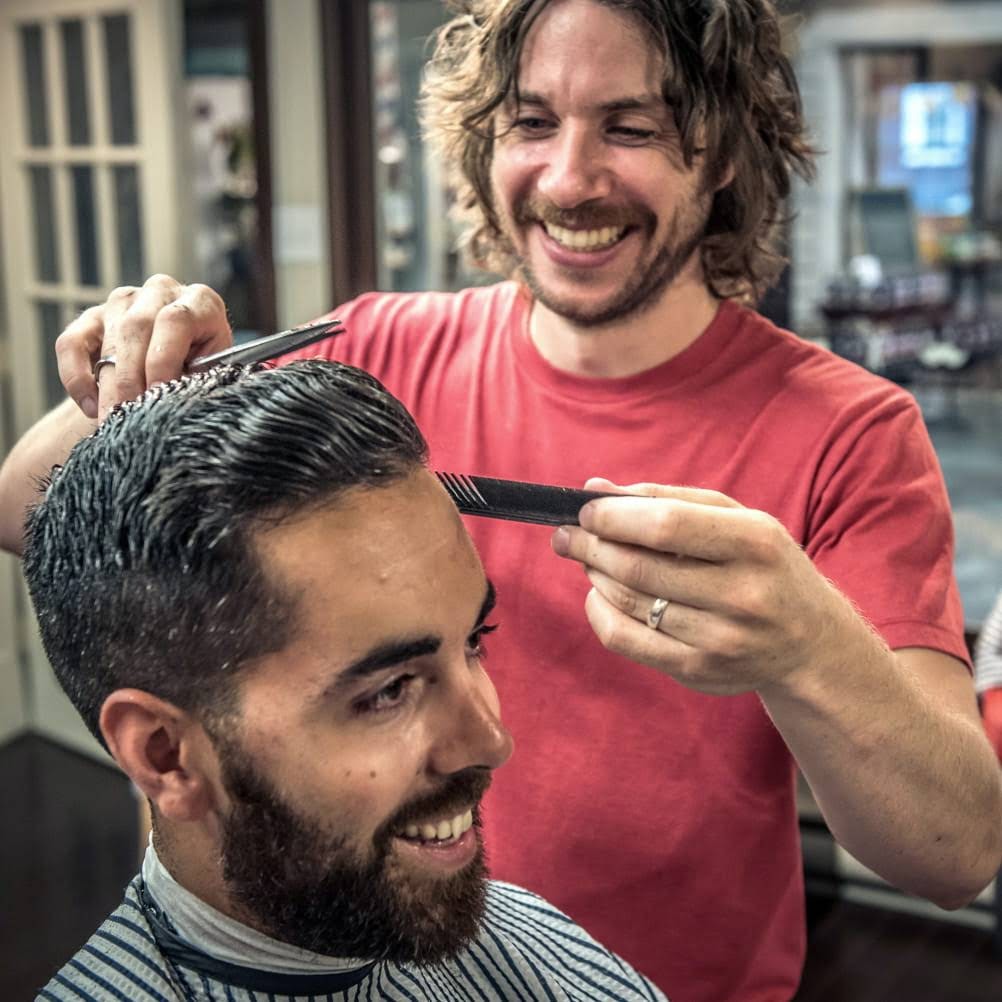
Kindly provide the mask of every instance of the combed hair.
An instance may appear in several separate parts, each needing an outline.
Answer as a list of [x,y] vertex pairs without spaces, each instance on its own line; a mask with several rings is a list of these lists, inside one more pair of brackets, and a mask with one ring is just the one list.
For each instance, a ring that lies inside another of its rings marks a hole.
[[102,741],[97,720],[107,695],[122,687],[140,688],[196,714],[208,725],[234,709],[233,675],[251,660],[284,648],[295,628],[297,601],[269,579],[252,543],[255,530],[279,525],[291,517],[331,505],[352,488],[377,488],[402,479],[426,462],[427,444],[405,408],[372,376],[341,363],[311,360],[276,368],[226,367],[154,387],[137,400],[117,407],[93,434],[76,445],[64,465],[55,468],[27,522],[24,570],[45,648],[58,679],[90,730]]
[[[632,16],[664,57],[663,98],[673,111],[685,164],[691,169],[697,156],[703,157],[705,189],[714,190],[732,167],[735,178],[715,195],[701,253],[705,279],[714,295],[756,301],[779,276],[786,261],[778,249],[779,230],[794,173],[808,180],[813,174],[814,149],[808,141],[799,92],[789,60],[784,53],[781,24],[772,0],[597,0],[605,6]],[[469,222],[466,249],[475,265],[508,276],[518,265],[501,229],[490,181],[498,109],[518,92],[517,70],[526,34],[551,0],[462,0],[450,4],[458,13],[438,31],[422,85],[421,115],[426,137],[450,167],[459,214]]]

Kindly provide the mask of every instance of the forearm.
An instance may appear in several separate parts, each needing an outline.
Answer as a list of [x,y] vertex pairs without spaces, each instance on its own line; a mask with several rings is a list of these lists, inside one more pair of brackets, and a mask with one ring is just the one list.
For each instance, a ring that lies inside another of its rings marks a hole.
[[0,468],[0,548],[19,556],[23,548],[23,529],[26,510],[35,500],[39,480],[50,472],[53,465],[63,462],[76,442],[95,429],[97,422],[85,417],[72,400],[67,400],[42,418],[17,442]]
[[[958,907],[970,900],[990,881],[1002,861],[1002,783],[998,766],[979,725],[971,683],[960,663],[931,651],[890,652],[849,609],[828,661],[792,676],[785,685],[762,695],[764,704],[797,760],[836,839],[859,860],[893,884],[947,907]],[[935,694],[925,683],[936,676]]]

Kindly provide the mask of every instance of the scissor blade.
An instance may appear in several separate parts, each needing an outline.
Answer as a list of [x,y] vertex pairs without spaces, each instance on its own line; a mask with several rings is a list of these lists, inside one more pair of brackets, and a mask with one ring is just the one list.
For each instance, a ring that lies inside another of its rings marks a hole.
[[344,328],[340,321],[335,319],[301,326],[259,338],[238,346],[234,346],[212,354],[196,358],[188,367],[188,372],[201,372],[221,364],[250,364],[269,360],[310,345],[326,337],[343,333]]

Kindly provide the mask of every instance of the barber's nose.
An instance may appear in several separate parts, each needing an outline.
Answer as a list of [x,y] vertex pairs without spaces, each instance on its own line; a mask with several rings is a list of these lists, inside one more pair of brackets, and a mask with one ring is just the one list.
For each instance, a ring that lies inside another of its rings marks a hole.
[[574,208],[587,201],[604,198],[610,194],[612,187],[610,173],[604,159],[604,147],[599,138],[583,127],[567,124],[547,144],[548,159],[537,181],[539,192],[556,206],[563,209]]
[[439,733],[433,747],[431,766],[436,773],[446,775],[472,767],[497,768],[507,761],[513,751],[513,739],[501,720],[498,697],[491,682],[483,673],[471,673],[467,667],[462,682],[452,682],[450,696],[443,704]]

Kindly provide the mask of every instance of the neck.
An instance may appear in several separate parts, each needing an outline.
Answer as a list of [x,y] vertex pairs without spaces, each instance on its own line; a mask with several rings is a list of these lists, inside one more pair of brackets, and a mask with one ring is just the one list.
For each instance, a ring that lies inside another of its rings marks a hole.
[[366,961],[354,958],[342,958],[320,955],[275,939],[234,915],[225,911],[184,885],[159,856],[151,844],[143,861],[142,874],[147,890],[183,940],[213,958],[225,963],[272,972],[297,974],[326,973],[359,969]]
[[634,314],[599,327],[582,326],[552,311],[537,301],[533,303],[530,321],[530,335],[537,350],[553,367],[570,374],[596,378],[622,378],[652,369],[679,354],[695,341],[713,320],[719,303],[699,277],[683,273],[662,295],[656,303]]

